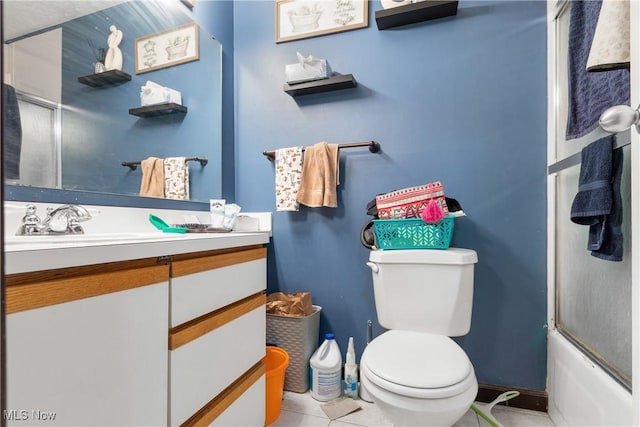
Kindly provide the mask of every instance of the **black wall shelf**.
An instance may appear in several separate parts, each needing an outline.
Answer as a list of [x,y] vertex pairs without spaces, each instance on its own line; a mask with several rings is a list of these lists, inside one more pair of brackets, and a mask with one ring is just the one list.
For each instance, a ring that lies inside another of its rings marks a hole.
[[293,97],[312,94],[339,90],[353,88],[357,87],[357,82],[351,73],[346,75],[336,75],[326,79],[296,84],[284,84],[283,90],[288,94]]
[[126,82],[131,80],[132,77],[129,74],[119,70],[111,70],[100,73],[79,77],[78,76],[78,81],[83,84],[93,87],[97,87],[112,86]]
[[187,107],[179,104],[173,103],[166,103],[164,104],[159,104],[136,108],[129,109],[129,114],[145,118],[169,115],[176,114],[187,114]]
[[458,7],[458,1],[446,1],[424,0],[418,2],[392,8],[375,11],[376,22],[379,30],[401,26],[445,17],[456,15]]

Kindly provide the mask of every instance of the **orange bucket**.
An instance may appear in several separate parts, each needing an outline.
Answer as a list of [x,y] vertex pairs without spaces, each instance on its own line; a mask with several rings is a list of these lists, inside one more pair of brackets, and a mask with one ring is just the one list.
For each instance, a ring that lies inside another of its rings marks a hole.
[[276,347],[266,347],[266,355],[263,360],[266,366],[266,404],[265,425],[269,425],[277,420],[280,414],[284,383],[286,369],[289,363],[289,355],[284,349]]

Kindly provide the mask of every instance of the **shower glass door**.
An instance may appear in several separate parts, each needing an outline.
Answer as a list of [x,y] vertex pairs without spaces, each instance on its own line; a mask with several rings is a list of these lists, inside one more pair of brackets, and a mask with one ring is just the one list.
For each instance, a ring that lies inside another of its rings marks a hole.
[[[593,257],[587,249],[588,227],[570,222],[570,209],[578,187],[580,165],[568,163],[555,169],[555,191],[555,327],[568,339],[623,386],[630,390],[632,373],[632,348],[631,223],[631,151],[629,145],[623,148],[624,162],[622,177],[621,194],[623,202],[623,215],[624,253],[622,262],[610,262]],[[562,160],[580,152],[583,147],[608,134],[599,129],[582,138],[566,141],[565,136],[568,106],[567,59],[570,4],[567,4],[556,20],[556,98],[555,159]],[[618,142],[629,142],[631,137],[629,131],[617,135]]]
[[580,165],[574,166],[557,173],[556,182],[556,326],[561,333],[581,349],[618,381],[630,390],[631,383],[632,356],[631,312],[632,306],[631,289],[630,188],[630,146],[622,148],[625,158],[621,191],[624,211],[623,232],[625,237],[623,262],[611,262],[592,257],[586,248],[588,227],[575,224],[569,220],[571,204],[577,190]]
[[8,183],[20,185],[53,188],[60,188],[61,174],[60,161],[61,157],[60,116],[60,108],[58,104],[24,93],[18,93],[18,102],[22,126],[22,139],[20,159],[20,179],[7,179]]

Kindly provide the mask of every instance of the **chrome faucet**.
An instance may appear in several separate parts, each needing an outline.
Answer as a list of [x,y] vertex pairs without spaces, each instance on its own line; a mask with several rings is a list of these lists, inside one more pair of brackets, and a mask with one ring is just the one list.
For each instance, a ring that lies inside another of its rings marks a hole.
[[41,222],[40,218],[36,214],[36,206],[32,204],[29,204],[26,206],[27,210],[25,215],[22,219],[22,223],[15,235],[25,235],[40,234],[39,232],[41,228]]
[[83,234],[84,231],[79,222],[88,220],[92,218],[89,212],[83,207],[79,205],[63,205],[54,209],[50,208],[47,211],[47,215],[42,222],[36,213],[36,206],[32,204],[28,204],[26,213],[22,220],[22,223],[15,235],[49,235],[72,234]]

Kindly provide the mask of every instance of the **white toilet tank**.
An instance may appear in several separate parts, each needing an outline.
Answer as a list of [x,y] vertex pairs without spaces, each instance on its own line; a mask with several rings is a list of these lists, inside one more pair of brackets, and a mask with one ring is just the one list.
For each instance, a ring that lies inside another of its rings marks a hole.
[[446,250],[423,249],[411,250],[371,250],[368,266],[372,269],[374,292],[377,314],[380,325],[388,329],[393,329],[424,332],[449,336],[463,336],[470,330],[473,297],[474,265],[477,261],[477,254],[473,250],[458,248],[450,248]]

